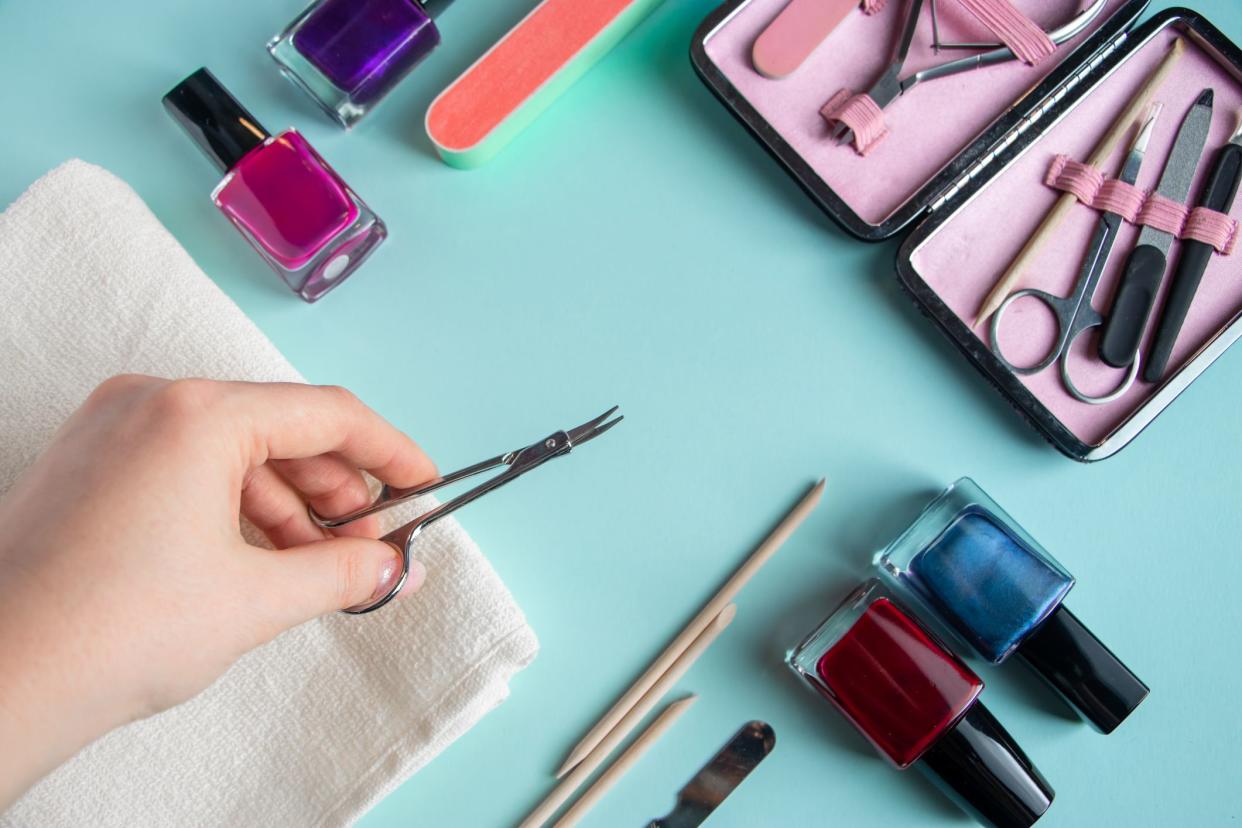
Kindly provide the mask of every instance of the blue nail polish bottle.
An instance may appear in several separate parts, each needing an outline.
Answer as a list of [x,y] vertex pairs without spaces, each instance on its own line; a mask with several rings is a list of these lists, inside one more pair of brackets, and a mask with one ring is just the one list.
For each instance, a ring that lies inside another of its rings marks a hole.
[[1043,675],[1062,696],[1101,732],[1109,733],[1147,696],[1148,690],[1063,604],[1065,597],[1075,583],[1074,578],[969,478],[962,478],[940,495],[898,539],[877,555],[876,564],[890,585],[928,616],[935,617],[986,660],[998,665],[1015,653]]

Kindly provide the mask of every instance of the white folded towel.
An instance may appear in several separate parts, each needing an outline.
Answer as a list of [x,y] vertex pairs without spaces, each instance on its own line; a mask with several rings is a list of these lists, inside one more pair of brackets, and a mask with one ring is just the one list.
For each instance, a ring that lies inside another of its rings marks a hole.
[[[368,616],[331,616],[299,627],[243,658],[208,690],[187,704],[103,737],[38,785],[0,818],[0,826],[332,826],[350,823],[455,740],[508,695],[508,680],[533,659],[539,647],[519,608],[471,539],[452,519],[437,522],[418,542],[429,576],[418,596]],[[101,379],[120,372],[258,380],[303,381],[269,341],[201,271],[133,191],[113,174],[80,161],[69,161],[38,180],[0,219],[0,493],[44,448],[55,429]],[[84,682],[107,682],[107,676],[82,676]]]

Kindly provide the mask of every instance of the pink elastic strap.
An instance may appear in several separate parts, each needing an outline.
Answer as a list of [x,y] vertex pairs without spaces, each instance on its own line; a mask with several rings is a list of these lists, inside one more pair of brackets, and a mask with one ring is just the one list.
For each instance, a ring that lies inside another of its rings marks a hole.
[[1194,239],[1210,245],[1219,253],[1227,256],[1232,254],[1236,246],[1239,226],[1237,222],[1225,214],[1203,207],[1188,210],[1185,206],[1157,194],[1148,195],[1134,186],[1105,176],[1097,169],[1059,154],[1053,160],[1044,182],[1049,186],[1074,195],[1080,202],[1094,209],[1119,215],[1129,222],[1158,229],[1183,239]]
[[1104,180],[1104,175],[1093,167],[1079,163],[1063,155],[1056,155],[1045,179],[1046,185],[1073,194],[1081,201],[1089,205],[1092,204]]
[[887,0],[862,0],[862,10],[865,15],[873,15],[883,10],[887,3]]
[[1184,228],[1180,236],[1185,239],[1193,239],[1210,245],[1223,255],[1230,256],[1234,252],[1238,234],[1238,223],[1222,213],[1203,207],[1196,207],[1191,211]]
[[962,6],[977,18],[1003,42],[1014,53],[1017,58],[1028,65],[1034,65],[1056,52],[1056,45],[1040,27],[1014,7],[1009,0],[959,0]]
[[842,123],[854,133],[853,145],[858,155],[865,156],[889,133],[881,110],[871,97],[865,93],[856,95],[846,89],[837,92],[821,109],[820,113],[830,128]]
[[1187,207],[1159,194],[1152,194],[1142,208],[1137,221],[1141,225],[1150,226],[1176,236],[1180,236],[1186,224],[1189,212]]
[[1136,222],[1144,205],[1145,199],[1145,193],[1133,185],[1114,179],[1106,179],[1101,185],[1091,206],[1098,210],[1117,214],[1130,223]]
[[1048,186],[1073,194],[1081,202],[1096,209],[1117,214],[1131,222],[1136,220],[1145,202],[1145,197],[1142,191],[1133,186],[1117,180],[1105,177],[1099,170],[1059,154],[1054,159],[1045,180]]

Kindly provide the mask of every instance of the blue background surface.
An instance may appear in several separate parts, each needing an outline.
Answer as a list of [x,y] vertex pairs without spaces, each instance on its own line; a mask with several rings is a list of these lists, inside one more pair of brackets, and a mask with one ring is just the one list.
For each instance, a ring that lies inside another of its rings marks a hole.
[[[1238,425],[1242,348],[1226,356],[1121,455],[1089,468],[1064,459],[1027,428],[902,295],[893,272],[895,244],[861,245],[834,228],[701,86],[686,60],[689,37],[713,3],[670,0],[492,163],[477,172],[454,172],[437,161],[421,126],[432,96],[535,4],[532,0],[462,0],[440,19],[447,43],[352,134],[344,135],[278,75],[262,44],[300,9],[300,1],[0,3],[1,204],[60,161],[78,155],[126,178],[195,258],[312,382],[343,383],[421,441],[444,468],[453,468],[578,422],[620,402],[627,421],[605,438],[469,509],[461,517],[514,592],[543,642],[541,657],[514,681],[512,698],[369,814],[363,826],[513,824],[546,793],[562,756],[674,634],[810,482],[827,474],[831,488],[818,512],[740,597],[738,620],[679,686],[702,694],[699,703],[592,814],[586,825],[639,825],[671,808],[674,792],[745,719],[766,718],[779,734],[776,752],[715,816],[713,826],[970,824],[917,774],[896,775],[830,708],[796,684],[781,658],[865,570],[872,551],[887,542],[943,484],[969,473],[1080,579],[1067,604],[1154,688],[1150,700],[1112,737],[1091,732],[1021,666],[982,670],[986,700],[1058,790],[1045,825],[1215,825],[1237,820],[1241,673],[1236,642],[1242,450]],[[295,124],[388,223],[393,236],[348,286],[310,308],[288,293],[207,201],[215,175],[158,106],[160,95],[196,67],[207,64],[271,130]],[[1242,40],[1242,8],[1233,0],[1201,0],[1196,5],[1235,40]]]

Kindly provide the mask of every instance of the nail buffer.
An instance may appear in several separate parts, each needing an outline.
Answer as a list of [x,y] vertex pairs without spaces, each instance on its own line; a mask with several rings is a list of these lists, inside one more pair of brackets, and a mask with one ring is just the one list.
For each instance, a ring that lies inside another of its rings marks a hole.
[[733,737],[679,792],[677,806],[668,815],[650,822],[647,828],[695,828],[703,823],[720,804],[771,751],[775,743],[775,736],[771,727],[762,721],[751,721],[742,727]]
[[799,67],[809,56],[835,29],[850,12],[858,8],[858,0],[791,0],[758,37],[752,48],[752,61],[756,71],[768,78],[779,79],[787,76]]
[[544,0],[431,103],[425,118],[425,129],[445,164],[459,168],[472,168],[484,164],[605,55],[648,15],[662,0]]
[[[1167,266],[1167,258],[1174,239],[1173,234],[1145,225],[1128,260],[1100,338],[1099,355],[1106,364],[1118,368],[1128,367],[1135,360]],[[1179,204],[1186,203],[1210,130],[1214,97],[1213,90],[1207,89],[1201,94],[1183,121],[1158,186],[1157,193]]]

